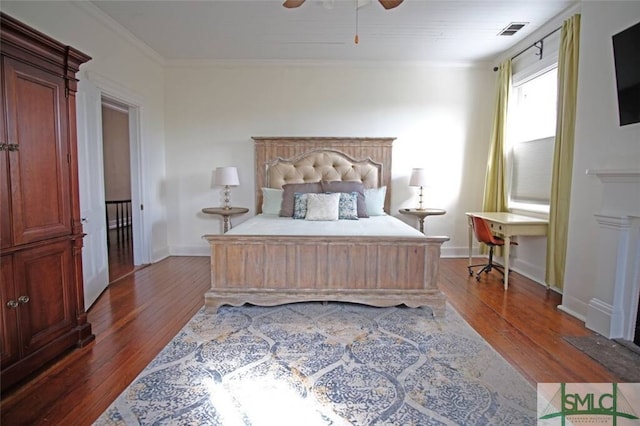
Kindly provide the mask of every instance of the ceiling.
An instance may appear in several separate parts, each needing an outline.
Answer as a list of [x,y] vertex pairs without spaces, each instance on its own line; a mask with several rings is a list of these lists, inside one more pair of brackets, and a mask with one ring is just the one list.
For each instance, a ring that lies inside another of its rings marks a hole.
[[[375,0],[308,0],[300,7],[293,9],[283,8],[281,0],[133,1],[94,0],[93,4],[168,61],[187,60],[265,60],[352,61],[456,63],[465,64],[491,60],[533,32],[546,22],[574,4],[577,0],[505,0],[491,1],[469,0],[406,0],[395,9],[386,10]],[[526,26],[514,36],[498,36],[499,32],[513,22],[528,22]],[[355,45],[356,19],[359,43]]]

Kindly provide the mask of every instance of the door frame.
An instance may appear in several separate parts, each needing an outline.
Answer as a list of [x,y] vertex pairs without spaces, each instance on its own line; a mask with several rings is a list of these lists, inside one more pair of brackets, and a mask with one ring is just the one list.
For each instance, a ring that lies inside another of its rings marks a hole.
[[129,112],[129,137],[131,184],[132,218],[133,252],[133,260],[135,266],[151,263],[149,243],[150,231],[145,221],[143,208],[145,196],[143,183],[145,172],[142,153],[143,143],[141,129],[141,116],[140,112],[144,102],[141,96],[113,81],[94,72],[85,71],[84,76],[96,86],[100,93],[100,109],[102,105],[102,99],[110,100],[126,106]]

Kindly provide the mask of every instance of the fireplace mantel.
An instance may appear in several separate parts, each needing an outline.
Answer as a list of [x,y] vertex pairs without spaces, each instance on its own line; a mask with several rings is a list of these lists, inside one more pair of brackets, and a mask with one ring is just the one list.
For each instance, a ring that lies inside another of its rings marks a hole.
[[630,169],[587,169],[586,174],[590,176],[596,176],[604,183],[629,183],[640,182],[640,170]]
[[630,341],[634,340],[635,323],[638,312],[638,295],[640,291],[640,230],[640,169],[588,169],[585,174],[597,177],[602,185],[601,202],[601,211],[593,213],[599,229],[597,237],[598,253],[596,280],[596,295],[589,303],[586,321],[587,327],[609,338],[620,338]]

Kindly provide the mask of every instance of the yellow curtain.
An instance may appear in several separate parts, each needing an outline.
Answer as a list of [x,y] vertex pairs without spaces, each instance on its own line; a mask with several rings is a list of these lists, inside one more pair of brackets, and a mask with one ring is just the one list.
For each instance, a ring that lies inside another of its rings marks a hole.
[[546,269],[546,281],[548,285],[562,288],[565,268],[571,188],[577,93],[580,25],[580,15],[576,14],[563,23],[558,63],[558,98],[555,146],[553,163],[548,236],[547,240]]
[[507,111],[509,96],[511,85],[511,59],[508,59],[499,65],[498,74],[498,83],[495,110],[491,140],[491,145],[486,170],[484,191],[483,198],[483,211],[499,212],[507,211],[506,170],[506,160],[505,155]]

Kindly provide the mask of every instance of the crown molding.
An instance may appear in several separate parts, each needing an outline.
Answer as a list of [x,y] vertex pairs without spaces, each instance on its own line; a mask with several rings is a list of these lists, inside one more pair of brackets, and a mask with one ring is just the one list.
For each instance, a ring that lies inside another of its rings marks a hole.
[[160,54],[138,38],[100,9],[89,1],[73,1],[72,4],[81,9],[86,13],[103,24],[116,34],[132,45],[150,59],[160,65],[164,66],[167,62]]
[[264,59],[258,60],[249,60],[231,59],[227,60],[215,59],[181,59],[179,60],[165,60],[164,65],[168,68],[231,68],[254,67],[280,67],[325,68],[338,67],[363,68],[400,68],[404,69],[409,68],[459,68],[463,69],[470,68],[489,68],[489,62],[474,63],[466,62],[440,62],[418,61],[358,61],[336,60],[268,60]]

